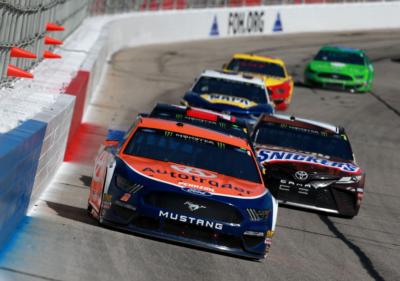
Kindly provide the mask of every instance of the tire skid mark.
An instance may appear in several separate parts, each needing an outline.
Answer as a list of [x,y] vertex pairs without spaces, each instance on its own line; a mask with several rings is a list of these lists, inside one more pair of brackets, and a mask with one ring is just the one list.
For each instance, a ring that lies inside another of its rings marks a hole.
[[64,182],[55,182],[55,183],[71,188],[83,189],[87,189],[89,188],[88,186],[84,186],[80,185],[72,184]]
[[6,271],[22,275],[36,278],[48,281],[63,281],[60,279],[56,279],[47,277],[40,275],[30,273],[14,269],[6,267],[0,267],[0,270]]
[[179,55],[178,52],[174,51],[168,51],[163,53],[162,52],[161,56],[156,59],[158,70],[159,73],[162,74],[165,72],[166,68],[166,64],[170,61],[175,57]]
[[[385,234],[397,237],[398,235],[398,233],[389,232],[375,229],[370,228],[366,227],[363,227],[358,225],[343,223],[339,222],[335,222],[335,224],[340,225],[347,227],[353,227],[359,229],[361,229],[367,231],[376,232],[381,234]],[[400,244],[398,245],[399,247],[400,245]]]
[[[317,42],[307,43],[308,42],[297,44],[290,44],[273,47],[257,49],[252,50],[250,53],[257,54],[261,54],[266,52],[270,52],[286,50],[296,50],[301,49],[314,48],[318,49],[321,44],[334,45],[343,45],[351,43],[358,43],[356,44],[365,43],[370,43],[373,39],[379,40],[381,36],[376,36],[376,38],[371,38],[369,37],[365,39],[360,40],[359,38],[349,38],[346,40],[340,39],[342,38],[337,38],[331,42],[327,42],[328,38],[324,38]],[[399,38],[385,38],[385,42],[398,42]],[[342,33],[329,33],[330,35],[339,37],[343,35]],[[382,60],[382,58],[378,58],[378,60]],[[375,61],[372,59],[373,63]]]
[[333,234],[345,244],[348,248],[354,252],[354,253],[359,259],[363,267],[372,278],[377,281],[383,281],[385,280],[375,267],[371,260],[363,250],[344,235],[327,216],[319,215],[322,222],[326,224],[326,225]]
[[[349,241],[358,241],[368,243],[375,245],[379,245],[382,247],[386,247],[387,249],[398,250],[395,248],[400,247],[400,244],[386,242],[377,240],[369,239],[359,236],[351,235],[347,235],[352,237],[353,238],[348,238]],[[329,238],[337,239],[341,238],[334,234],[327,234],[319,232],[307,230],[289,226],[287,226],[279,225],[278,223],[277,227],[305,233],[313,235],[321,236]]]
[[372,96],[381,103],[385,106],[390,110],[395,113],[399,118],[400,116],[400,111],[395,108],[392,106],[382,98],[382,97],[371,91],[370,94]]

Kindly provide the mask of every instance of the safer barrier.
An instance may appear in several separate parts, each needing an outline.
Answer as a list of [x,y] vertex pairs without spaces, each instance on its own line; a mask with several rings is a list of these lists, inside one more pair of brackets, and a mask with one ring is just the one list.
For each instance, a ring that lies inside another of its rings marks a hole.
[[0,136],[0,231],[0,245],[7,240],[26,213],[29,204],[40,155],[42,145],[47,124],[36,120],[28,120],[17,128],[7,133]]
[[46,130],[43,139],[43,143],[40,154],[39,162],[34,183],[30,202],[30,206],[36,202],[40,195],[50,182],[64,159],[64,154],[66,149],[67,141],[70,129],[71,120],[73,115],[75,97],[63,94],[59,94],[56,98],[55,102],[50,108],[46,108],[35,116],[34,119],[47,124]]

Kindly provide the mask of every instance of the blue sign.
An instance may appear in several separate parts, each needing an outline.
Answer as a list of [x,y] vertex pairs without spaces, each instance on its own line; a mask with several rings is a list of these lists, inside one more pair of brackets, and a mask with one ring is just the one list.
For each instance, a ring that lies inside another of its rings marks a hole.
[[217,17],[218,16],[214,16],[213,22],[211,28],[209,35],[212,36],[219,36],[219,31]]
[[280,13],[278,11],[277,15],[273,28],[273,32],[281,32],[283,31],[283,27],[282,22],[280,17]]

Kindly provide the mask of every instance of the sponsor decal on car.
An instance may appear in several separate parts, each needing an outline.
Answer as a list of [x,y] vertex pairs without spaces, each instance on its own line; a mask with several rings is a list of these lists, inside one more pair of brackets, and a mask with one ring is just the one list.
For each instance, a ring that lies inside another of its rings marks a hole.
[[248,199],[257,198],[262,196],[269,191],[265,188],[263,184],[248,181],[220,174],[210,171],[180,164],[164,162],[164,161],[151,160],[139,157],[130,157],[127,163],[136,173],[146,177],[163,183],[175,185],[183,191],[198,195],[211,196],[215,195],[228,197]]
[[200,219],[185,215],[182,215],[167,211],[164,211],[160,210],[159,213],[159,217],[181,222],[184,223],[192,224],[193,225],[200,226],[217,230],[222,230],[223,228],[223,224],[207,220]]
[[169,170],[165,169],[153,169],[149,167],[145,167],[141,172],[152,175],[157,174],[166,175],[173,179],[188,180],[198,183],[206,184],[210,186],[210,188],[219,189],[232,189],[237,191],[241,193],[250,194],[252,192],[241,187],[233,185],[230,183],[222,183],[217,179],[204,178],[204,177],[198,175],[182,173]]
[[191,175],[198,176],[204,178],[216,178],[217,176],[216,174],[209,172],[201,170],[197,168],[190,167],[181,165],[171,165],[170,167],[180,172],[185,173]]
[[215,191],[213,188],[201,185],[195,184],[190,183],[181,181],[182,182],[178,182],[178,185],[182,186],[181,188],[183,191],[197,195],[207,196],[211,196]]
[[355,173],[359,172],[360,168],[352,163],[340,162],[331,161],[326,159],[322,159],[311,155],[306,155],[292,152],[278,151],[264,149],[260,149],[257,153],[258,160],[262,163],[285,161],[292,162],[296,162],[314,164],[341,170],[342,171],[351,173]]
[[206,208],[207,207],[199,204],[196,204],[190,201],[187,201],[183,204],[187,206],[189,210],[193,212],[200,209]]
[[131,195],[132,194],[126,193],[120,198],[120,201],[126,202],[130,199]]
[[183,191],[196,195],[207,196],[212,196],[212,194],[208,192],[205,192],[201,190],[194,188],[182,188]]
[[105,193],[104,195],[103,193],[103,201],[106,202],[111,202],[112,200],[112,195],[110,194]]
[[178,182],[178,184],[184,187],[189,187],[200,191],[214,193],[215,191],[215,189],[210,187],[200,185],[196,184],[194,184],[186,182]]
[[216,94],[202,94],[201,97],[205,100],[211,103],[216,104],[225,104],[234,106],[246,109],[257,105],[258,104],[248,99],[242,97],[238,97],[226,95]]
[[103,209],[107,209],[111,208],[112,202],[111,204],[112,199],[112,195],[110,194],[105,193],[104,195],[103,193],[103,199],[101,204],[102,208]]

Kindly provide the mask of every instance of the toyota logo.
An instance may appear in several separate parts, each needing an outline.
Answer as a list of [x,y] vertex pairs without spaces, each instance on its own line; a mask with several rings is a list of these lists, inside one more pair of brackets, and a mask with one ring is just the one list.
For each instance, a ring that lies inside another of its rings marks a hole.
[[195,168],[185,166],[175,165],[171,165],[171,169],[172,168],[180,172],[185,173],[191,175],[197,176],[205,178],[216,178],[217,176],[218,175],[208,172]]
[[294,176],[295,176],[296,179],[302,181],[306,181],[308,178],[308,173],[304,171],[297,171]]

